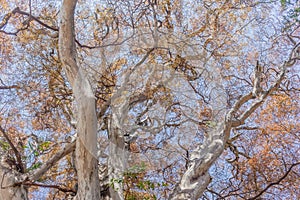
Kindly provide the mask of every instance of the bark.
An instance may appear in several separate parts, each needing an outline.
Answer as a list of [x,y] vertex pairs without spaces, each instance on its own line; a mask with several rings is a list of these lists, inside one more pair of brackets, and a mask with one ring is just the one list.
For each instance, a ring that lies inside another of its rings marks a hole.
[[97,122],[95,106],[95,98],[93,94],[91,86],[83,71],[78,64],[76,51],[74,27],[74,12],[77,1],[75,0],[64,0],[61,9],[61,16],[59,32],[59,47],[60,57],[73,91],[74,96],[77,104],[77,133],[78,137],[76,141],[76,165],[78,177],[78,190],[75,199],[82,200],[100,199],[100,193],[98,173],[97,145]]
[[110,136],[110,144],[109,148],[110,150],[110,154],[108,162],[108,175],[110,185],[109,192],[110,198],[114,200],[120,200],[124,199],[123,194],[123,180],[125,169],[126,171],[128,156],[128,149],[127,149],[123,134],[121,129],[114,125],[113,124],[113,120],[110,124],[111,127],[109,132]]

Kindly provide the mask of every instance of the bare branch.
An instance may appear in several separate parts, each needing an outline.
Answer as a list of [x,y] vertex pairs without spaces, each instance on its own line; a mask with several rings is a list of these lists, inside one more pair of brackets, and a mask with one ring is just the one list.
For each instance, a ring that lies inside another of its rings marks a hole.
[[76,199],[100,199],[99,178],[96,174],[98,172],[97,141],[97,122],[95,98],[91,85],[85,73],[78,62],[75,39],[75,27],[74,16],[77,0],[64,0],[61,7],[61,12],[59,28],[59,51],[62,64],[72,88],[73,93],[77,104],[77,127],[76,125],[78,136],[76,142],[76,164],[78,179],[78,191]]
[[279,183],[284,180],[289,174],[295,166],[300,165],[300,162],[298,162],[293,164],[288,168],[288,169],[283,175],[281,178],[276,181],[271,183],[267,186],[266,187],[266,188],[261,191],[256,195],[255,196],[248,199],[249,200],[253,200],[257,199],[271,187],[275,185],[281,184]]
[[19,7],[18,7],[14,9],[14,13],[17,13],[22,15],[29,16],[30,18],[30,19],[35,21],[41,25],[49,29],[54,31],[58,31],[58,28],[57,27],[53,27],[43,22],[36,17],[31,15],[31,13],[28,13],[20,10]]

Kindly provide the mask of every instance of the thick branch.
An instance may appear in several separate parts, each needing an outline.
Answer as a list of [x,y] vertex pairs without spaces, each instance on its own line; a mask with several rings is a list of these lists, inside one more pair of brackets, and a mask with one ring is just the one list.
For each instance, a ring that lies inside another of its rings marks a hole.
[[68,78],[73,88],[74,88],[74,80],[75,80],[79,70],[76,59],[77,59],[75,40],[74,26],[74,12],[76,5],[77,1],[75,0],[64,0],[61,12],[61,17],[59,33],[59,51],[61,60],[66,70]]

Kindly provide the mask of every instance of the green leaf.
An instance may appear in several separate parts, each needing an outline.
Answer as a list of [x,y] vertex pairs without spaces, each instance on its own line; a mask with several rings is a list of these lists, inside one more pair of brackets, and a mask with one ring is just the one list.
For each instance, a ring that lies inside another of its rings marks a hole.
[[155,188],[155,184],[153,183],[151,183],[150,187],[153,191]]
[[10,147],[9,143],[8,143],[4,141],[0,140],[0,144],[1,148],[5,151],[9,149]]
[[284,7],[286,6],[287,1],[285,0],[280,0],[281,6]]
[[206,125],[211,128],[215,128],[217,125],[217,123],[213,121],[208,121],[207,120]]
[[129,168],[127,173],[140,173],[145,171],[146,170],[146,166],[144,162],[143,162],[139,165],[135,165]]
[[300,12],[300,6],[299,8],[295,8],[294,11],[298,13]]
[[163,182],[162,185],[163,186],[168,186],[168,183]]
[[146,188],[144,182],[140,181],[141,182],[138,182],[137,186],[139,189],[146,190]]
[[37,155],[38,157],[39,153],[38,151],[34,151],[33,153],[36,157]]
[[40,162],[36,162],[38,163],[33,164],[31,167],[26,170],[29,171],[36,169],[42,165],[42,163]]
[[42,143],[41,143],[38,148],[39,150],[43,151],[49,148],[49,147],[51,143],[50,141],[46,141]]

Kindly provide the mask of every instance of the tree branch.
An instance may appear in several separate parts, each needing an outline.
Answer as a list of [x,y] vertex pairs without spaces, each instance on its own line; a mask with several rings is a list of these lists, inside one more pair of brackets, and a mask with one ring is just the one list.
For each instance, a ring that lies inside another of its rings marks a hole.
[[62,158],[75,150],[76,142],[76,141],[71,142],[73,143],[68,144],[62,149],[59,151],[52,157],[48,160],[39,168],[33,171],[29,177],[29,180],[34,181],[38,180],[40,177],[52,167],[54,166],[56,162],[57,162]]
[[284,173],[282,177],[276,181],[271,183],[267,186],[266,187],[266,188],[261,191],[256,195],[254,197],[247,199],[249,200],[253,200],[257,199],[271,187],[275,185],[281,184],[279,183],[286,178],[289,174],[293,168],[294,167],[298,165],[300,165],[300,162],[296,163],[295,163],[290,166],[288,170]]
[[[232,127],[236,127],[242,125],[249,116],[262,104],[263,104],[267,97],[269,97],[271,93],[278,89],[281,83],[284,78],[286,69],[288,62],[285,62],[281,68],[281,72],[276,82],[266,91],[264,91],[257,95],[260,95],[255,97],[258,99],[254,102],[252,104],[248,109],[243,112],[237,120],[233,120],[232,123]],[[251,99],[253,98],[252,93],[249,93],[249,94],[241,98],[233,108],[232,113],[236,113],[242,105]]]
[[0,89],[4,90],[7,89],[19,89],[20,87],[16,85],[13,85],[9,86],[0,86]]
[[40,20],[36,17],[31,15],[31,14],[20,10],[18,6],[17,8],[14,9],[14,14],[17,13],[22,15],[29,16],[31,20],[33,20],[40,24],[41,25],[49,29],[54,31],[58,31],[58,28],[57,27],[53,27],[49,25],[48,25]]
[[0,29],[1,29],[6,25],[7,25],[8,22],[12,15],[16,13],[19,8],[18,7],[16,8],[11,12],[6,14],[3,18],[2,22],[0,24]]
[[31,186],[35,186],[47,188],[54,188],[62,192],[66,193],[70,192],[71,193],[75,193],[77,192],[73,189],[70,189],[62,187],[58,185],[48,185],[37,183],[26,181],[28,182],[22,183],[22,185]]

